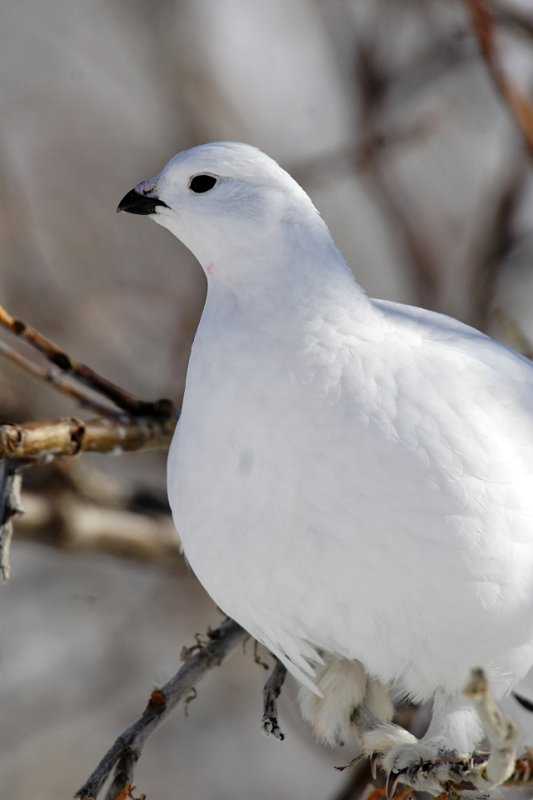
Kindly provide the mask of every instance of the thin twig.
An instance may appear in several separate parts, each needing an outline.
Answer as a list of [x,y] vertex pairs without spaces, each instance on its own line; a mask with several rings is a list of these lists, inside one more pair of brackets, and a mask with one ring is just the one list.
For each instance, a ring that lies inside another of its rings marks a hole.
[[74,385],[63,377],[62,373],[57,369],[46,369],[20,353],[5,342],[0,341],[0,355],[33,376],[49,384],[60,393],[76,401],[82,406],[92,409],[96,413],[109,416],[115,412],[110,407],[102,405],[85,390]]
[[174,415],[174,406],[170,400],[162,400],[155,402],[140,401],[128,392],[100,375],[87,365],[78,362],[52,341],[30,326],[23,322],[12,317],[4,308],[0,306],[0,325],[25,341],[40,352],[52,363],[62,371],[71,375],[82,383],[108,399],[125,412],[134,416],[155,416],[168,417]]
[[147,706],[142,715],[119,736],[89,778],[77,792],[75,796],[81,800],[96,800],[112,771],[115,770],[112,786],[106,796],[106,800],[116,800],[127,795],[127,791],[132,787],[133,772],[148,737],[157,729],[178,703],[186,698],[197,684],[211,669],[222,664],[228,656],[248,635],[237,623],[227,618],[219,627],[209,633],[209,641],[181,667],[179,671],[160,689],[156,689],[152,692]]

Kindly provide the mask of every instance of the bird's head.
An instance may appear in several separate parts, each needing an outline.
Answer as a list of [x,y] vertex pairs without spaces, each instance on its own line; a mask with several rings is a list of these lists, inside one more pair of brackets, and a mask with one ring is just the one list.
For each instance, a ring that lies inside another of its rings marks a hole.
[[194,253],[208,274],[223,264],[226,271],[246,262],[256,263],[265,248],[275,255],[277,247],[285,246],[287,240],[304,232],[304,239],[309,239],[314,228],[322,237],[327,230],[306,193],[276,162],[255,148],[248,145],[228,142],[220,142],[202,145],[179,153],[170,160],[158,175],[141,182],[122,199],[117,210],[146,215],[168,229]]

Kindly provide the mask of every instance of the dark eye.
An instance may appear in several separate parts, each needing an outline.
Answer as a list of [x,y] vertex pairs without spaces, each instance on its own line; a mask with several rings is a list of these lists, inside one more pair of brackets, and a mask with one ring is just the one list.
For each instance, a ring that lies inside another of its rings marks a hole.
[[189,185],[190,190],[196,193],[203,193],[207,192],[213,188],[217,182],[217,178],[211,175],[205,174],[200,174],[191,178]]

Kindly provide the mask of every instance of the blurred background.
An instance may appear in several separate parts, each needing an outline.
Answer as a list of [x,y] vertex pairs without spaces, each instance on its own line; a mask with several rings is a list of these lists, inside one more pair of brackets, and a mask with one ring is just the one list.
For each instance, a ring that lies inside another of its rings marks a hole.
[[[80,360],[144,399],[180,398],[191,343],[206,290],[201,269],[175,238],[145,220],[115,213],[118,200],[140,180],[156,173],[176,151],[210,140],[230,139],[253,143],[281,162],[310,193],[363,287],[372,295],[417,304],[447,312],[527,351],[533,339],[533,196],[530,147],[482,58],[468,3],[459,0],[130,0],[4,0],[0,6],[0,300],[11,313],[41,330]],[[179,650],[221,617],[176,552],[164,496],[164,452],[83,458],[33,470],[26,478],[27,518],[16,526],[10,583],[0,587],[0,783],[3,800],[71,797],[117,734],[141,712],[151,688],[169,678],[179,666]],[[348,798],[357,795],[332,765],[349,761],[354,752],[331,753],[314,744],[295,710],[293,685],[283,691],[280,721],[288,739],[281,745],[260,732],[261,692],[266,672],[254,663],[251,644],[205,680],[186,717],[180,708],[147,745],[136,774],[136,786],[152,800],[247,798]],[[533,95],[533,11],[531,2],[486,1],[494,22],[499,63],[516,92]],[[2,361],[0,365],[0,418],[6,422],[84,414],[66,399]],[[101,545],[111,528],[168,536],[168,547],[111,554]]]

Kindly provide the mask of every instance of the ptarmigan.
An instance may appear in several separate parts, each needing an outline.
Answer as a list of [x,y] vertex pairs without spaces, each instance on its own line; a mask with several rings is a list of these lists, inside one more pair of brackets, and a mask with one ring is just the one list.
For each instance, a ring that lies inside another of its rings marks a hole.
[[[168,461],[168,490],[173,513],[190,565],[219,606],[267,646],[303,685],[302,709],[324,741],[344,740],[361,705],[371,710],[377,727],[363,746],[388,751],[383,762],[393,772],[409,769],[448,750],[471,751],[482,736],[477,717],[461,693],[472,667],[484,667],[498,697],[507,692],[533,665],[533,366],[524,358],[459,321],[422,309],[368,298],[356,282],[309,197],[279,165],[252,146],[223,142],[203,145],[175,155],[157,176],[142,182],[124,197],[118,209],[149,216],[177,236],[196,256],[207,275],[207,299],[190,358],[183,407]],[[427,735],[420,741],[390,723],[391,707],[384,687],[393,687],[418,701],[433,700],[433,716]]]

